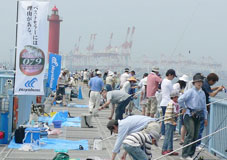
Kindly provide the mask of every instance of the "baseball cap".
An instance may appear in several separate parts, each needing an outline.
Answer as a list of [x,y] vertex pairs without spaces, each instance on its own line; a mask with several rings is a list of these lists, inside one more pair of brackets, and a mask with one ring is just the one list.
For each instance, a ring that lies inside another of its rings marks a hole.
[[118,126],[118,121],[116,120],[110,120],[107,125],[107,127],[110,131],[111,135],[112,135],[114,129],[114,125]]
[[156,144],[154,145],[158,146],[157,142],[159,141],[160,137],[160,130],[161,132],[160,124],[157,122],[153,122],[149,123],[145,129],[143,130],[150,135],[150,136],[156,140]]
[[125,72],[129,72],[129,68],[125,68]]
[[175,97],[179,97],[179,92],[177,90],[173,90],[170,95],[170,97],[173,97],[171,98]]
[[167,77],[170,73],[170,75],[175,75],[173,76],[177,77],[176,74],[175,70],[173,69],[169,69],[168,71],[167,69],[166,75]]

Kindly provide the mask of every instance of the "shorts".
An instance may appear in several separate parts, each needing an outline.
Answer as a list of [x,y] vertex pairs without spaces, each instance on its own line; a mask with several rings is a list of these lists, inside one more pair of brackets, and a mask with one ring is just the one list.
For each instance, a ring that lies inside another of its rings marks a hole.
[[141,108],[147,108],[149,106],[146,104],[140,104]]
[[65,95],[65,87],[59,87],[57,91],[57,95],[62,94],[60,95]]
[[153,114],[155,114],[157,111],[157,101],[156,97],[150,97],[148,101],[148,113]]
[[83,80],[83,82],[84,84],[88,84],[88,80]]

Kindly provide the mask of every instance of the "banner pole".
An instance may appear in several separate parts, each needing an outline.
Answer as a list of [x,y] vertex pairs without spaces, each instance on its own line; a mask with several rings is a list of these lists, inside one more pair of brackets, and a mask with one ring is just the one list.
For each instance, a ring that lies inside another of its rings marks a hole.
[[14,81],[13,90],[13,94],[14,96],[15,84],[16,70],[16,64],[17,50],[17,42],[18,28],[18,19],[19,5],[19,0],[17,0],[17,4],[16,19],[16,29],[15,44],[15,48],[14,63],[14,72],[15,70],[14,77]]

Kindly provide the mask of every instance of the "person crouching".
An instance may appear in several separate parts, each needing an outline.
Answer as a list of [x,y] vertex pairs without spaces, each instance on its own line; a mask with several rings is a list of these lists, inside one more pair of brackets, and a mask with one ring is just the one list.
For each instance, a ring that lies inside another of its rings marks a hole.
[[124,156],[126,159],[126,155],[129,154],[133,159],[134,160],[151,160],[152,156],[151,149],[151,145],[153,144],[157,146],[157,141],[159,140],[160,136],[160,127],[159,123],[155,122],[151,122],[149,125],[149,129],[147,129],[151,132],[146,132],[146,129],[138,132],[132,133],[125,138],[123,142],[123,147],[125,150]]

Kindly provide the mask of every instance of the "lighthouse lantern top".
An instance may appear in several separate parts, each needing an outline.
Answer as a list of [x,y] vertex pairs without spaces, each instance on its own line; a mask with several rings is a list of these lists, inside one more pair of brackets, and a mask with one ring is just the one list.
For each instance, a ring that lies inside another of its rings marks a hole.
[[58,15],[58,7],[57,9],[55,5],[53,9],[52,8],[52,13],[56,15]]

